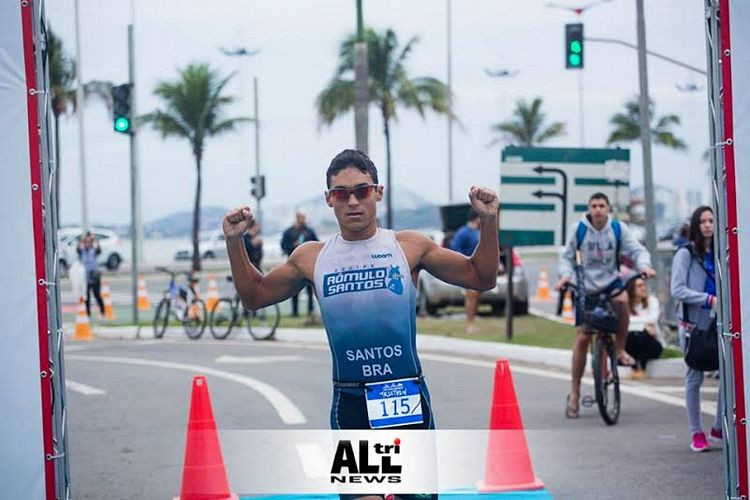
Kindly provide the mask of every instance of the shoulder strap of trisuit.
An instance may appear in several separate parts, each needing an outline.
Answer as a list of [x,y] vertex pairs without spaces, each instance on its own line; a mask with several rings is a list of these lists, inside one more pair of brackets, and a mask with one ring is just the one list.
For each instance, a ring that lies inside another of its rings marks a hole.
[[576,232],[576,240],[577,244],[576,245],[578,250],[580,250],[582,244],[587,230],[586,224],[582,221],[579,221]]

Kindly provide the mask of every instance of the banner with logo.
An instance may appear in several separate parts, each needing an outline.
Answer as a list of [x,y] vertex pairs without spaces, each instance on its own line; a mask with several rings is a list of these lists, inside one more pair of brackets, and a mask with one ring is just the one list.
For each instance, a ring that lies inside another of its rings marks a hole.
[[[742,373],[734,376],[743,378],[744,398],[738,398],[738,421],[743,425],[740,417],[747,414],[750,383],[750,198],[742,194],[750,192],[750,34],[747,28],[750,24],[750,4],[745,0],[729,0],[721,3],[721,19],[729,21],[730,28],[728,33],[722,33],[722,71],[724,79],[724,106],[726,178],[729,253],[727,262],[729,271],[732,333],[740,333],[742,341]],[[746,438],[745,446],[738,446],[739,461],[741,466],[740,474],[744,476],[744,489],[741,493],[747,494],[747,486],[750,482],[747,451],[750,447],[750,433],[745,432]],[[732,87],[726,84],[728,79]]]
[[[497,473],[513,474],[508,465],[518,462],[519,450],[512,443],[525,442],[524,430],[366,430],[360,431],[286,430],[242,430],[221,432],[222,450],[230,483],[235,491],[272,495],[346,494],[415,494],[476,492],[489,467],[502,468]],[[499,455],[505,455],[506,459],[495,459]]]
[[46,314],[44,295],[46,291],[39,281],[44,275],[42,208],[39,153],[39,132],[37,128],[33,78],[35,74],[31,29],[32,23],[31,2],[3,1],[0,5],[0,128],[0,148],[2,155],[0,190],[0,227],[3,233],[0,245],[0,367],[0,497],[10,499],[33,499],[54,498],[54,463],[45,456],[51,454],[51,400],[44,397],[43,387],[51,373],[41,366],[49,361],[45,345],[40,345],[40,339],[47,340],[46,327],[39,314],[41,303],[42,315]]

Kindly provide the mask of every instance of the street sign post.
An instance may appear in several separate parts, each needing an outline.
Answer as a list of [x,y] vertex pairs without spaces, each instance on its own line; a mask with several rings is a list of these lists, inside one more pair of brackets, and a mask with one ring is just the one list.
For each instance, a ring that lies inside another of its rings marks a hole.
[[501,220],[501,242],[507,246],[564,245],[569,237],[568,227],[586,211],[589,196],[595,192],[603,192],[609,197],[614,216],[621,218],[627,214],[629,199],[630,151],[625,149],[559,148],[538,148],[509,146],[501,152],[500,178]]

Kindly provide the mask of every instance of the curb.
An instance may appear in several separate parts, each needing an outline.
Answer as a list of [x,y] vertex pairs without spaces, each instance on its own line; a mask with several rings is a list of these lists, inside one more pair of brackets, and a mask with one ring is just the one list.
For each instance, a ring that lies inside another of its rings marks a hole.
[[[540,364],[569,371],[571,360],[571,351],[566,349],[546,348],[453,338],[436,335],[420,334],[417,337],[419,351],[448,354],[500,358],[533,364]],[[144,327],[137,328],[132,326],[118,327],[97,326],[93,329],[95,338],[107,340],[153,340],[151,327]],[[275,337],[277,341],[285,342],[328,346],[327,337],[323,329],[306,329],[286,328],[277,330]],[[648,362],[647,373],[650,378],[682,378],[685,374],[685,365],[683,359],[673,358]],[[175,340],[183,340],[187,342],[199,342],[207,337],[212,340],[209,332],[204,332],[204,337],[197,341],[188,340],[181,327],[169,327],[165,333],[164,339]],[[66,338],[71,338],[72,330],[66,327]],[[591,362],[586,362],[588,371]],[[248,336],[247,342],[253,342]]]

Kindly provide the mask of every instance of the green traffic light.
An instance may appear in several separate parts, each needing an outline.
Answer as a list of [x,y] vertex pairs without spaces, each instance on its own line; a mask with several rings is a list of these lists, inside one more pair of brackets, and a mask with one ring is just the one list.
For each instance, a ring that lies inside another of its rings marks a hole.
[[582,51],[582,45],[580,41],[575,40],[570,43],[570,51],[575,54],[580,54]]
[[581,65],[581,56],[577,54],[570,54],[568,59],[571,66],[576,67]]
[[130,128],[130,120],[125,117],[117,117],[114,123],[114,127],[115,131],[120,132],[127,132]]

